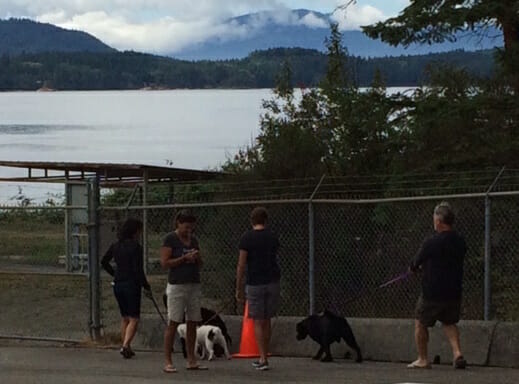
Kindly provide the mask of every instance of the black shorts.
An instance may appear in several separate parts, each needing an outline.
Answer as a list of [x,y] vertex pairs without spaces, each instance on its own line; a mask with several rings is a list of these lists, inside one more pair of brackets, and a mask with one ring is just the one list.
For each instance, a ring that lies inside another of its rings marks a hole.
[[435,325],[436,321],[440,321],[443,325],[452,325],[458,323],[460,319],[461,300],[443,301],[433,301],[425,300],[421,295],[416,305],[415,318],[420,321],[420,323],[427,327],[431,327]]
[[115,282],[114,287],[114,294],[118,303],[120,313],[122,317],[138,318],[140,317],[141,297],[141,289],[139,285],[133,282],[128,282]]

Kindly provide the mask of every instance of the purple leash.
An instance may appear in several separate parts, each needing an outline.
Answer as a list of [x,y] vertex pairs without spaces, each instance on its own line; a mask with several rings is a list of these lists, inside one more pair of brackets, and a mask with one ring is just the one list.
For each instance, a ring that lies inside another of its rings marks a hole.
[[410,271],[406,271],[406,272],[399,275],[391,280],[388,281],[380,285],[378,288],[384,288],[397,282],[403,280],[407,279],[411,274],[411,272]]
[[383,288],[387,287],[400,281],[407,279],[412,273],[413,272],[407,271],[395,277],[388,281],[383,283],[375,288],[373,290],[369,291],[362,292],[358,295],[345,301],[345,305],[347,303],[353,302],[359,299],[372,294],[377,290]]

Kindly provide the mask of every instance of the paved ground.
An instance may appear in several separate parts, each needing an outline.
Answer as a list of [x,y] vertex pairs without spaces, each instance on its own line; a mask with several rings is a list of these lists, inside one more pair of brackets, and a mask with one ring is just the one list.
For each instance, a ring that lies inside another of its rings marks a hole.
[[0,341],[0,384],[19,384],[48,383],[57,384],[94,383],[98,384],[169,383],[299,383],[346,383],[365,384],[378,383],[382,384],[403,383],[452,384],[519,383],[519,370],[491,368],[471,367],[465,371],[455,371],[448,366],[436,366],[430,371],[411,371],[406,369],[404,364],[377,363],[369,362],[358,364],[343,360],[326,364],[304,359],[272,358],[271,362],[272,370],[265,372],[255,372],[250,365],[250,360],[240,360],[208,362],[209,371],[191,372],[183,368],[183,361],[177,359],[178,374],[168,374],[161,373],[162,357],[159,352],[140,352],[133,360],[123,360],[116,351],[105,349],[29,346],[24,343],[8,343]]

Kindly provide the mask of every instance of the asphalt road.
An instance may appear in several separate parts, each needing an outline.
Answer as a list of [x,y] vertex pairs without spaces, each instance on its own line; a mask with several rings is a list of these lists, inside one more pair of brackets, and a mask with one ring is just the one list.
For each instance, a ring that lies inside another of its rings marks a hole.
[[446,365],[435,366],[430,370],[407,370],[405,364],[366,362],[358,364],[351,361],[341,360],[331,363],[315,362],[309,359],[279,358],[275,357],[271,359],[271,371],[257,372],[250,365],[251,361],[235,359],[231,361],[220,360],[205,363],[210,369],[206,371],[186,371],[181,355],[175,355],[175,364],[180,372],[173,374],[162,373],[162,354],[158,352],[139,352],[133,360],[123,360],[116,350],[51,346],[28,346],[23,343],[4,343],[0,342],[0,384],[26,384],[41,383],[64,384],[79,384],[94,383],[98,384],[169,383],[323,383],[387,384],[400,383],[448,384],[519,383],[519,370],[498,368],[470,367],[464,371],[457,371]]

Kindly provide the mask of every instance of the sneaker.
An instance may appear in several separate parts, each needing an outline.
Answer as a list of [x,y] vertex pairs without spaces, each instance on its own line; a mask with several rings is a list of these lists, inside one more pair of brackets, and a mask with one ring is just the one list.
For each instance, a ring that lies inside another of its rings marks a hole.
[[255,368],[256,368],[262,364],[259,360],[252,362],[252,366]]
[[264,371],[269,370],[269,366],[268,362],[264,362],[262,363],[261,363],[254,368],[259,371]]

